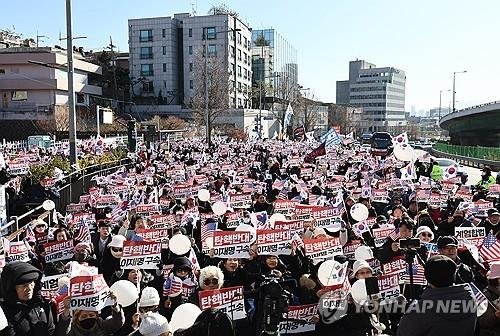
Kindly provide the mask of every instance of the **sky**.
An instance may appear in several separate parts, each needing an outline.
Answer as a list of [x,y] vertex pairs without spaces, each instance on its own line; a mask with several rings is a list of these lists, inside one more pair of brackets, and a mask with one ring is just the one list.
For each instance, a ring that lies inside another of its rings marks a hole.
[[[253,29],[274,28],[298,50],[299,84],[310,89],[316,98],[325,102],[335,102],[335,81],[348,79],[348,62],[358,58],[382,66],[396,67],[406,72],[406,110],[425,110],[439,106],[439,91],[452,89],[453,72],[467,70],[466,74],[458,74],[456,80],[456,109],[500,99],[500,27],[498,20],[500,1],[493,0],[314,0],[225,0],[225,4],[237,12]],[[219,5],[221,1],[187,0],[73,0],[73,35],[88,37],[74,42],[77,46],[84,46],[86,50],[100,50],[108,44],[110,34],[120,51],[128,51],[128,35],[127,20],[131,18],[171,16],[175,13],[192,12],[194,7],[198,15],[205,15],[213,5]],[[66,44],[58,40],[60,32],[65,36],[65,0],[25,0],[21,1],[1,0],[0,28],[13,28],[24,37],[48,36],[41,45]],[[450,106],[451,92],[443,92],[442,106]]]

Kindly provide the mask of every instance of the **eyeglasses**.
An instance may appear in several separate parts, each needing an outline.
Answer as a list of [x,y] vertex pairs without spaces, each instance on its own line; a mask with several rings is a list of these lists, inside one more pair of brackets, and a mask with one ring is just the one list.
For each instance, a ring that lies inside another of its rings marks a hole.
[[218,285],[219,281],[217,278],[212,278],[210,279],[205,279],[203,283],[205,284],[203,285],[209,286],[210,284],[214,285]]
[[419,234],[424,237],[428,237],[431,238],[432,236],[432,234],[428,233],[424,233],[426,232]]
[[123,250],[123,248],[119,248],[114,247],[110,248],[115,252],[122,252]]

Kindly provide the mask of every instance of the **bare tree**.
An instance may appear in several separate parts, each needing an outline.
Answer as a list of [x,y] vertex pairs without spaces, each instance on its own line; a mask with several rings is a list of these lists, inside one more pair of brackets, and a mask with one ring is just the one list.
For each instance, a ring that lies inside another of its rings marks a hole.
[[228,68],[226,62],[223,57],[217,57],[217,55],[209,55],[205,58],[203,49],[196,51],[193,64],[193,82],[194,94],[190,102],[185,102],[193,109],[193,116],[196,124],[206,126],[207,118],[207,98],[208,100],[208,129],[210,137],[215,121],[227,111],[229,107],[229,95],[233,89],[230,85]]
[[295,126],[304,126],[305,131],[308,132],[315,129],[320,119],[319,110],[320,102],[315,101],[315,97],[314,93],[308,91],[298,96],[296,107],[294,114],[295,118]]
[[299,100],[299,93],[300,95],[299,87],[293,78],[287,74],[282,73],[276,82],[276,86],[273,90],[273,97],[276,97],[276,103],[278,104],[278,108],[274,109],[275,104],[273,101],[273,115],[279,122],[283,133],[284,132],[288,131],[283,129],[284,127],[285,113],[289,103],[294,111],[297,109]]
[[180,118],[175,116],[161,117],[157,115],[151,119],[150,123],[155,125],[159,125],[161,130],[180,130],[185,129],[188,125],[188,123],[184,120]]

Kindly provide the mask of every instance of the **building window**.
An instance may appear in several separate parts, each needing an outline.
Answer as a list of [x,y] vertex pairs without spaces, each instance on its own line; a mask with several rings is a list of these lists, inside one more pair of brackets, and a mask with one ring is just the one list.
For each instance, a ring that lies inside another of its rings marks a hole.
[[241,44],[241,33],[238,33],[238,44]]
[[162,29],[162,37],[165,38],[166,36],[166,29]]
[[141,76],[153,76],[153,64],[141,64]]
[[238,77],[241,77],[242,73],[241,72],[241,66],[238,66]]
[[216,31],[215,27],[209,27],[205,28],[205,34],[207,39],[215,39],[216,37]]
[[238,61],[241,61],[241,51],[242,50],[238,49]]
[[242,103],[241,98],[238,98],[238,107],[241,107],[242,105]]
[[216,56],[216,45],[214,44],[209,44],[208,47],[208,55],[211,56]]
[[167,83],[168,82],[164,81],[164,88],[167,88]]
[[244,46],[246,49],[247,43],[248,41],[246,37],[244,37]]
[[166,46],[163,46],[162,49],[162,54],[165,55],[166,55]]
[[152,81],[146,81],[148,82],[143,82],[143,92],[148,93],[154,92],[154,88],[153,83]]
[[189,27],[188,32],[189,37],[192,37],[192,28],[190,28]]
[[153,41],[153,35],[152,30],[140,30],[140,42],[149,42]]
[[193,80],[191,80],[190,79],[189,84],[190,89],[193,89],[194,85],[193,84]]
[[163,72],[166,72],[167,70],[167,64],[165,63],[163,63]]
[[80,93],[76,93],[76,103],[79,104],[85,104],[85,95]]
[[235,56],[235,50],[234,46],[230,46],[230,54],[233,59]]
[[0,74],[5,74],[5,69],[0,69]]
[[189,63],[189,72],[192,72],[193,70],[193,63]]
[[12,91],[11,100],[14,101],[26,101],[28,98],[28,92],[26,91]]
[[151,47],[141,47],[140,50],[140,59],[152,59],[153,57],[153,48]]
[[188,50],[189,55],[192,55],[193,53],[193,48],[194,47],[190,46],[189,45]]

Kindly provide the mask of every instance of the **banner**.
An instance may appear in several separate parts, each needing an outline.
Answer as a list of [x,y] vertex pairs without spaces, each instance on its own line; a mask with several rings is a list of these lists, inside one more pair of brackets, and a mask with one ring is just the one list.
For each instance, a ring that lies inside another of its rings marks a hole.
[[[317,314],[318,306],[317,304],[308,304],[310,305],[290,306],[288,312],[283,313],[283,318],[286,321],[282,321],[279,326],[279,334],[282,335],[300,333],[310,332],[315,330],[316,322],[315,324],[314,318]],[[287,321],[287,319],[297,320],[298,321]],[[304,321],[305,322],[299,322],[298,320]]]
[[215,308],[225,313],[233,320],[237,320],[244,319],[246,316],[245,305],[243,293],[243,286],[239,286],[235,287],[223,288],[215,290],[204,290],[199,292],[199,305],[201,310],[205,310],[211,308]]
[[252,197],[251,193],[247,193],[243,194],[229,194],[230,206],[230,207],[234,209],[241,208],[250,208],[252,205]]
[[334,226],[335,221],[341,220],[342,215],[344,212],[344,208],[342,204],[337,207],[322,207],[316,208],[312,210],[311,215],[316,221],[315,228],[326,228]]
[[219,258],[249,258],[249,248],[251,236],[250,232],[238,231],[215,231],[213,241],[213,248],[215,256]]
[[158,242],[136,241],[124,241],[123,246],[123,254],[120,260],[120,267],[123,269],[156,269],[161,260],[161,251],[162,245]]
[[24,241],[19,241],[21,242],[10,242],[9,245],[9,250],[5,258],[5,262],[7,263],[17,261],[29,262],[31,260],[30,259],[27,247]]
[[461,239],[465,239],[472,243],[474,245],[479,248],[483,243],[486,236],[486,229],[483,227],[455,227],[455,237],[460,241]]
[[136,209],[136,213],[139,215],[147,216],[151,215],[155,213],[159,213],[160,212],[160,208],[158,204],[139,204]]
[[372,198],[373,202],[386,203],[388,203],[389,199],[389,194],[387,189],[372,189]]
[[398,272],[393,274],[379,275],[378,278],[378,285],[382,298],[387,300],[396,298],[400,295],[399,278]]
[[26,163],[10,163],[8,164],[8,168],[7,170],[10,175],[24,175],[28,173],[29,171],[29,165]]
[[286,230],[257,230],[257,255],[291,255],[291,242],[292,236],[294,232]]
[[324,239],[304,239],[304,245],[305,255],[313,259],[323,259],[332,258],[336,255],[342,255],[343,253],[342,246],[340,242],[340,238],[326,238]]
[[73,310],[101,311],[104,307],[114,304],[111,298],[111,292],[101,273],[93,276],[78,276],[70,279],[70,292],[71,298],[70,309]]
[[174,198],[179,199],[186,199],[192,195],[192,193],[191,186],[187,185],[175,185],[173,189]]
[[70,203],[72,204],[67,204],[66,209],[66,213],[74,213],[81,212],[85,211],[86,203],[80,203],[76,204],[74,203]]
[[284,215],[288,215],[294,212],[296,202],[289,200],[281,200],[279,199],[273,202],[274,206],[274,213],[282,214]]
[[117,206],[119,202],[118,197],[115,195],[100,195],[97,200],[96,203],[95,207],[98,208],[105,208],[110,207],[108,208],[113,208]]
[[45,261],[48,263],[53,262],[70,259],[74,257],[74,248],[73,239],[68,239],[70,240],[60,241],[44,244],[45,257]]

